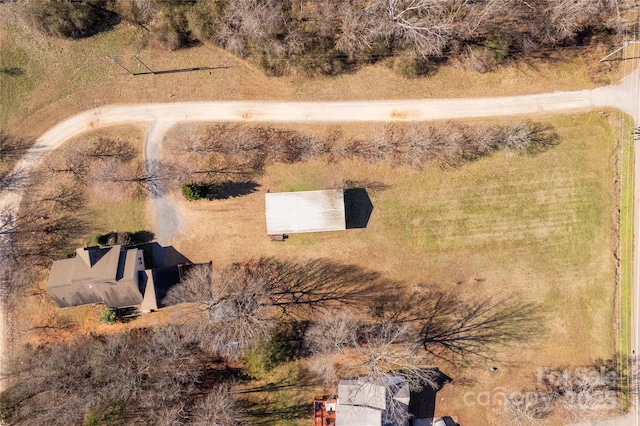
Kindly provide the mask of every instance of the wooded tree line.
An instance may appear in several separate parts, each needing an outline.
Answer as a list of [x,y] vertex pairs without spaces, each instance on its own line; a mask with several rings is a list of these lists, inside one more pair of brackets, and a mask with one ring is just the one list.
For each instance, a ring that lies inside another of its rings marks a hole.
[[330,162],[345,159],[358,159],[372,163],[386,162],[396,166],[406,166],[422,169],[431,165],[442,167],[455,167],[498,151],[536,154],[558,143],[558,137],[553,128],[536,122],[517,122],[506,125],[472,125],[450,122],[439,126],[420,123],[386,125],[382,131],[369,138],[345,138],[338,132],[334,132],[323,138],[275,128],[225,124],[204,128],[192,126],[184,126],[170,134],[166,140],[167,158],[164,176],[173,178],[167,181],[172,188],[191,182],[212,183],[228,181],[246,181],[260,174],[265,166],[275,163],[289,164],[319,158],[327,158]]
[[[40,167],[26,175],[3,170],[0,176],[0,187],[23,187],[23,208],[16,214],[7,209],[0,211],[0,237],[10,239],[12,244],[2,246],[9,257],[29,258],[31,262],[46,263],[67,254],[78,237],[87,233],[89,225],[82,210],[89,189],[103,202],[120,201],[139,195],[159,196],[186,183],[230,184],[224,195],[236,196],[253,191],[256,185],[252,180],[261,173],[267,165],[278,163],[288,164],[320,158],[336,161],[347,158],[373,162],[382,161],[421,169],[433,164],[442,167],[454,167],[501,150],[513,152],[538,153],[557,143],[558,138],[552,128],[535,122],[517,122],[502,126],[470,125],[451,122],[441,126],[417,123],[410,126],[394,124],[387,126],[373,137],[346,139],[337,131],[323,138],[277,128],[222,124],[204,128],[184,126],[171,133],[165,142],[168,155],[162,164],[158,161],[140,161],[138,150],[127,140],[97,135],[85,137],[54,151]],[[9,165],[13,166],[19,157],[26,153],[30,142],[0,133],[0,151]]]
[[186,329],[167,326],[150,329],[135,330],[127,334],[81,335],[69,341],[21,349],[10,366],[12,378],[16,383],[0,395],[0,416],[5,423],[25,425],[60,424],[111,425],[137,424],[170,425],[180,424],[199,425],[223,424],[228,425],[239,424],[239,411],[229,390],[230,376],[224,365],[200,351],[198,336]]
[[427,73],[437,64],[450,59],[459,60],[477,71],[488,71],[506,59],[563,46],[588,44],[594,34],[604,37],[616,32],[624,25],[625,12],[634,6],[631,0],[485,0],[284,0],[198,0],[186,2],[175,0],[25,0],[23,11],[29,22],[46,33],[73,38],[89,36],[122,20],[138,26],[156,41],[173,50],[201,42],[211,42],[241,57],[249,57],[270,73],[278,75],[300,69],[313,74],[338,74],[358,66],[391,57],[390,64],[405,73],[415,75]]

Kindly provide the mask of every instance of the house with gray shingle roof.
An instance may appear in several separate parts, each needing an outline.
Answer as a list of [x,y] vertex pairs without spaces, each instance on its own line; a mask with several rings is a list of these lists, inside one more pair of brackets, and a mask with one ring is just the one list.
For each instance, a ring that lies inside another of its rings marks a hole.
[[111,308],[120,308],[136,306],[143,303],[146,288],[141,288],[143,281],[146,285],[146,280],[140,278],[146,272],[142,250],[137,248],[125,248],[119,245],[105,247],[97,247],[77,248],[75,257],[54,262],[47,285],[47,290],[60,308],[84,305],[102,303]]

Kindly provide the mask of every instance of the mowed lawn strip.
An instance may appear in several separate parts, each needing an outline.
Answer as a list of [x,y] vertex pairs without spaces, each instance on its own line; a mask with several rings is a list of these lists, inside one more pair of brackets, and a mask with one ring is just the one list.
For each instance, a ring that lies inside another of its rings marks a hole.
[[[633,183],[634,163],[634,145],[630,131],[632,127],[631,123],[621,118],[619,128],[614,130],[619,138],[620,148],[620,249],[620,279],[618,301],[616,308],[619,309],[617,318],[619,322],[618,349],[621,365],[625,372],[629,372],[631,355],[632,310],[632,286],[634,231],[633,233],[634,217],[634,187]],[[630,380],[623,383],[625,409],[627,409]]]
[[[267,256],[302,258],[327,257],[340,262],[359,264],[408,283],[425,282],[462,293],[471,298],[490,296],[499,298],[514,294],[523,299],[541,303],[547,311],[547,336],[528,347],[515,347],[505,350],[493,362],[500,366],[497,373],[486,375],[483,367],[464,370],[473,384],[453,386],[441,408],[459,414],[459,420],[477,421],[480,415],[492,421],[491,407],[467,407],[462,400],[464,392],[488,390],[500,385],[515,389],[531,389],[535,384],[535,375],[537,367],[586,365],[598,358],[611,358],[614,352],[612,319],[614,306],[615,279],[613,213],[618,201],[613,191],[615,153],[606,113],[592,113],[539,119],[555,127],[560,137],[560,144],[538,155],[500,153],[456,168],[441,168],[434,165],[423,171],[350,160],[331,162],[321,160],[269,167],[265,175],[259,179],[259,192],[230,200],[180,202],[185,221],[182,234],[176,240],[176,247],[189,258],[223,264],[252,257]],[[285,243],[268,241],[264,222],[264,192],[341,188],[347,180],[364,183],[374,206],[367,228],[336,232],[292,235]]]

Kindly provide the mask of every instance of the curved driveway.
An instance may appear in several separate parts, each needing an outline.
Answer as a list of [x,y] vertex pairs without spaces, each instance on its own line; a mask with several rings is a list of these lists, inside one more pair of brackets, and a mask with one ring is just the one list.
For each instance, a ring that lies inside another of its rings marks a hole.
[[[152,123],[146,140],[145,153],[147,159],[159,159],[161,142],[167,129],[177,122],[199,121],[240,122],[394,122],[488,117],[543,113],[603,107],[620,108],[637,119],[638,111],[627,89],[628,85],[621,85],[589,90],[494,98],[408,100],[340,102],[213,102],[207,101],[152,104],[116,105],[101,107],[78,114],[56,125],[40,137],[35,145],[16,167],[16,172],[25,172],[32,168],[44,155],[68,140],[83,133],[114,125],[134,123]],[[165,231],[177,229],[179,219],[170,207],[166,198],[157,198],[155,202],[156,211],[161,212],[155,223],[159,232],[159,242],[167,243],[173,233]],[[20,197],[19,189],[0,194],[0,210],[17,207]],[[625,80],[636,81],[633,74]],[[164,226],[163,220],[171,221]]]
[[[638,70],[618,85],[589,90],[494,98],[406,100],[340,102],[212,102],[206,101],[154,104],[117,105],[101,107],[78,114],[58,124],[42,135],[21,161],[16,166],[14,173],[28,172],[49,152],[71,138],[86,132],[109,126],[136,123],[150,123],[149,129],[145,143],[145,156],[147,160],[159,159],[161,143],[165,133],[175,123],[193,121],[250,122],[391,122],[490,117],[555,112],[603,107],[620,109],[632,116],[636,122],[639,117],[637,100],[638,88]],[[158,241],[162,244],[167,244],[181,223],[174,205],[165,197],[153,198],[153,208]],[[13,188],[0,193],[0,211],[17,211],[21,188]],[[0,355],[5,353],[4,296],[0,304]],[[0,372],[4,369],[0,356]]]

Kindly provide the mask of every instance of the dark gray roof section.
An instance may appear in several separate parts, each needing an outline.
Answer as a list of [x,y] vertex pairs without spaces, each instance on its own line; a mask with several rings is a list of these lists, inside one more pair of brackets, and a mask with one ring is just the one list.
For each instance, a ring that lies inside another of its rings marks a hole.
[[142,256],[142,251],[136,248],[125,250],[120,245],[109,247],[92,247],[77,249],[76,257],[54,262],[47,285],[47,289],[60,308],[90,304],[103,303],[108,307],[119,308],[138,305],[143,301],[143,296],[138,287],[138,274],[137,259]]

